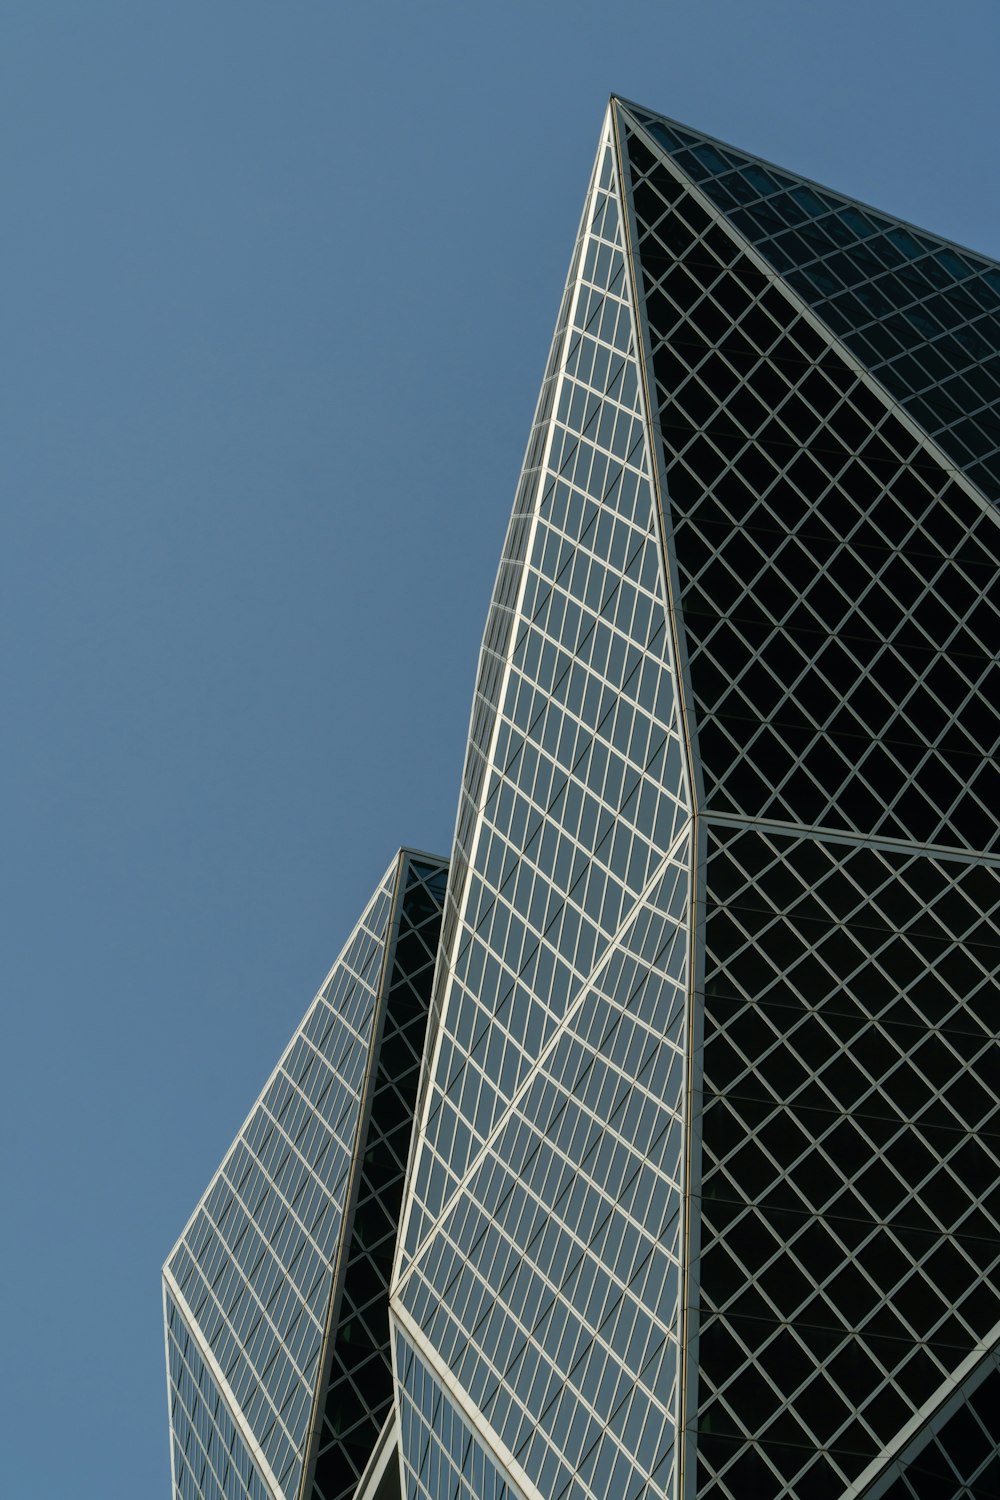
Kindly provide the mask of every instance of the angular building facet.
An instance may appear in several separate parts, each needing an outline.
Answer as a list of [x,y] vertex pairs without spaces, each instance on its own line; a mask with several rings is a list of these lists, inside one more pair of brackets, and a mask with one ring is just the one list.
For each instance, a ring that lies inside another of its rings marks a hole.
[[165,1282],[175,1495],[250,1500],[656,1500],[1000,1500],[1000,265],[615,98],[608,108],[480,653],[451,868],[407,853],[394,864],[167,1264]]
[[403,850],[392,863],[163,1269],[173,1483],[176,1500],[338,1500],[354,1494],[392,1404],[387,1298],[448,865],[433,857]]
[[1000,827],[1000,584],[1000,266],[618,100],[609,108],[494,595],[480,664],[392,1302],[400,1448],[406,1500],[639,1500],[833,1500],[1000,1495],[1000,1108]]

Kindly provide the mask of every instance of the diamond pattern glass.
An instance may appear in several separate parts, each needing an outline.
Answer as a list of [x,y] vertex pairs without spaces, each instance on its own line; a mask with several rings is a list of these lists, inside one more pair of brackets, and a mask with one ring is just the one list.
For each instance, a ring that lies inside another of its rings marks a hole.
[[403,892],[384,1002],[383,1028],[375,1052],[375,1073],[367,1121],[356,1147],[349,1238],[345,1238],[343,1284],[330,1312],[330,1356],[318,1403],[323,1412],[312,1478],[312,1500],[345,1500],[352,1495],[370,1457],[393,1401],[388,1319],[388,1291],[427,1020],[429,993],[438,943],[447,872],[445,864],[409,858],[403,879]]
[[486,1500],[522,1500],[516,1488],[499,1470],[425,1364],[403,1339],[397,1337],[401,1418],[400,1431],[400,1450],[406,1461],[406,1486],[403,1500]]
[[196,1341],[166,1288],[164,1294],[174,1482],[174,1492],[179,1500],[272,1500],[271,1493],[242,1437],[219,1388],[201,1354]]
[[[1000,1132],[995,980],[1000,960],[1000,534],[997,527],[1000,272],[991,263],[628,105],[611,105],[515,515],[521,560],[496,648],[493,705],[459,814],[463,861],[436,985],[436,1018],[392,1306],[402,1348],[433,1380],[436,1417],[403,1386],[400,1410],[412,1413],[403,1467],[413,1494],[457,1494],[436,1429],[470,1420],[499,1470],[529,1498],[671,1495],[710,1500],[851,1500],[891,1481],[941,1496],[908,1449],[916,1413],[943,1411],[1000,1326]],[[620,453],[639,479],[628,520],[650,537],[649,612],[625,622],[625,655],[594,661],[579,650],[632,541],[617,532],[592,454],[614,448],[622,408],[636,419]],[[608,788],[642,788],[640,758],[618,784],[590,753],[609,707],[626,696],[667,735],[668,755],[630,833],[644,863],[579,901],[623,819]],[[990,1474],[986,1457],[975,1469],[951,1459],[955,1497]],[[536,601],[549,610],[536,640]]]
[[992,500],[1000,499],[1000,268],[982,257],[666,121],[637,110],[636,115],[679,166],[859,359],[945,452]]
[[1000,1322],[1000,1053],[995,1040],[996,971],[1000,961],[1000,868],[929,857],[925,854],[719,828],[713,836],[707,879],[701,1277],[701,1451],[707,1472],[722,1477],[705,1495],[740,1494],[748,1472],[744,1444],[755,1437],[756,1486],[767,1494],[765,1473],[797,1491],[824,1483],[836,1495],[885,1449],[903,1424]]
[[1000,1500],[1000,266],[632,105],[610,103],[522,471],[482,646],[448,887],[443,862],[408,853],[392,868],[172,1256],[164,1276],[176,1494],[243,1500],[385,1500],[395,1486],[422,1500]]
[[[392,1399],[386,1299],[447,871],[444,862],[404,852],[394,860],[164,1268],[176,1493],[188,1498],[223,1483],[220,1494],[290,1500],[304,1488],[318,1500],[351,1495]],[[215,1456],[221,1450],[233,1453],[225,1480]],[[203,1477],[190,1482],[194,1452]]]
[[686,192],[675,171],[634,136],[629,147],[644,287],[694,701],[707,807],[715,811],[991,852],[1000,845],[1000,772],[993,754],[1000,740],[1000,538],[995,511],[976,498],[867,384],[863,376]]
[[401,1265],[400,1308],[434,1345],[529,1482],[543,1494],[666,1493],[672,1481],[679,1337],[679,1254],[688,900],[687,787],[660,538],[645,429],[638,345],[626,275],[625,233],[609,132],[599,157],[574,268],[565,326],[557,330],[558,370],[533,498],[508,656],[456,920],[440,968],[440,1020]]
[[1000,1454],[997,1443],[997,1413],[1000,1409],[1000,1366],[996,1352],[974,1372],[956,1399],[921,1432],[889,1474],[887,1487],[878,1484],[869,1494],[870,1500],[995,1500],[1000,1493]]

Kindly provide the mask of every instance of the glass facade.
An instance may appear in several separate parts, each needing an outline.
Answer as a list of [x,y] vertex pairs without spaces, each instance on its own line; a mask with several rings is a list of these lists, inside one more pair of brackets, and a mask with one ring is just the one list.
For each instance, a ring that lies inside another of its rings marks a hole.
[[184,1500],[272,1500],[272,1492],[247,1445],[196,1340],[168,1291],[164,1289],[168,1381],[171,1401],[171,1440],[175,1495]]
[[301,1494],[323,1500],[352,1494],[392,1402],[387,1295],[447,872],[443,861],[405,851],[394,860],[164,1267],[173,1475],[178,1500],[219,1496],[231,1500],[289,1500]]
[[740,153],[639,110],[632,112],[688,178],[699,185],[710,200],[879,381],[948,456],[993,500],[1000,496],[1000,270],[995,263]]
[[608,108],[481,647],[451,868],[406,852],[393,865],[165,1267],[175,1494],[252,1500],[1000,1500],[1000,266],[623,101]]
[[[537,463],[529,463],[531,511],[507,630],[508,658],[496,699],[483,770],[477,745],[466,774],[480,789],[456,914],[442,958],[443,994],[402,1254],[396,1316],[431,1340],[522,1472],[543,1493],[628,1493],[651,1472],[666,1495],[673,1470],[679,1340],[679,1255],[687,965],[689,793],[650,452],[643,418],[640,353],[626,267],[625,232],[609,126],[588,197],[571,285],[552,360],[551,414]],[[403,1419],[403,1440],[423,1428]]]
[[391,1300],[405,1500],[465,1500],[470,1466],[520,1500],[850,1500],[994,1494],[1000,1423],[982,1362],[1000,1348],[1000,1063],[996,980],[1000,956],[1000,463],[1000,267],[621,101],[611,101],[484,642],[420,1108]]
[[501,1473],[475,1436],[475,1425],[465,1422],[421,1359],[401,1340],[397,1340],[401,1385],[408,1395],[403,1407],[401,1448],[411,1456],[412,1483],[409,1492],[426,1500],[441,1493],[453,1495],[456,1500],[521,1500],[513,1483]]
[[342,1237],[342,1283],[328,1321],[329,1356],[322,1374],[316,1413],[323,1413],[315,1438],[305,1493],[313,1500],[345,1500],[353,1494],[392,1407],[392,1378],[388,1315],[388,1295],[427,1020],[428,1002],[438,942],[447,871],[444,863],[411,857],[399,881],[402,895],[397,926],[384,972],[382,1030],[372,1058],[372,1084],[366,1126],[358,1138],[354,1162],[353,1210],[349,1232]]
[[996,1350],[980,1364],[958,1395],[919,1434],[905,1455],[893,1466],[883,1480],[870,1491],[871,1500],[950,1500],[994,1500],[1000,1492],[1000,1458],[996,1437],[997,1413],[1000,1409],[1000,1361]]

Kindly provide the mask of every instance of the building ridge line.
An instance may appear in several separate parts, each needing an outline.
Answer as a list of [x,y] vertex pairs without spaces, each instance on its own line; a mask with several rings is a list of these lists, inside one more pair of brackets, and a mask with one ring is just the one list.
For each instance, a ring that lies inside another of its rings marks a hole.
[[506,1125],[517,1104],[534,1081],[543,1064],[588,997],[625,934],[672,863],[680,865],[676,853],[692,835],[694,819],[689,817],[656,867],[650,878],[606,948],[599,962],[584,981],[573,1002],[552,1032],[550,1037],[494,1124],[476,1156],[472,1159],[463,1175],[411,1257],[405,1272],[392,1284],[391,1295],[395,1298],[402,1290],[469,1182],[487,1155],[491,1144]]

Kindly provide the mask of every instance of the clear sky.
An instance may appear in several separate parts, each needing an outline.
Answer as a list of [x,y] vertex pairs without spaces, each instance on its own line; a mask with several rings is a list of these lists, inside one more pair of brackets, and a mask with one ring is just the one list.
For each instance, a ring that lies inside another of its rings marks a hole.
[[606,0],[432,0],[345,5],[334,0],[5,0],[0,9],[0,171],[2,175],[0,618],[2,622],[3,1182],[0,1493],[18,1498],[167,1496],[169,1484],[159,1265],[398,844],[448,850],[480,632],[606,99],[613,90],[997,257],[1000,13],[996,0]]

